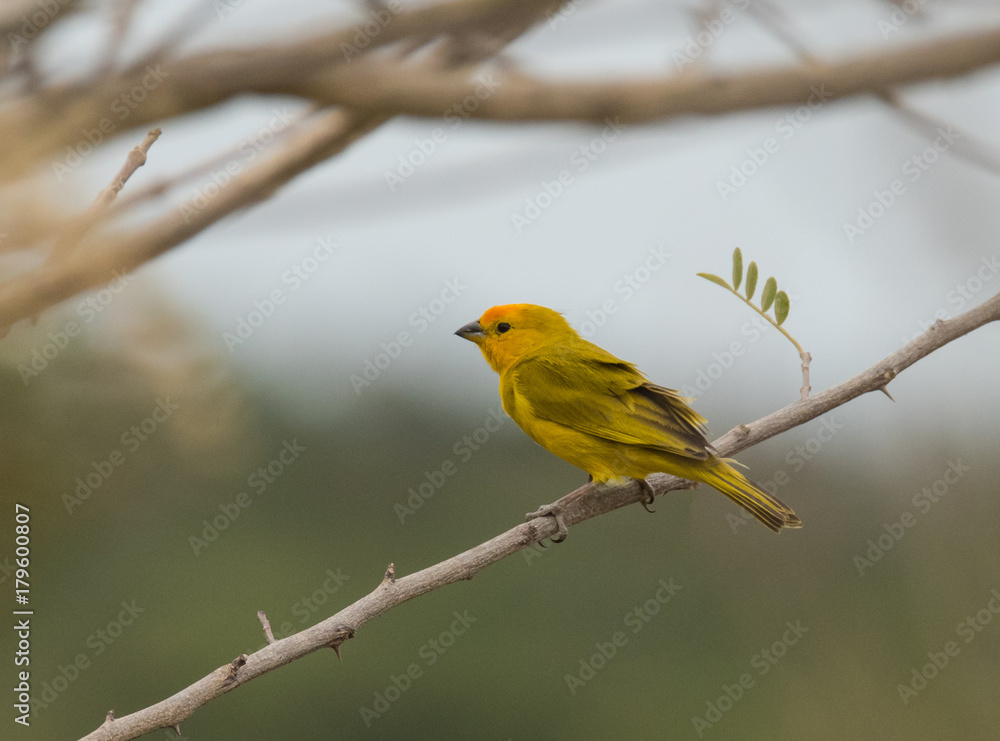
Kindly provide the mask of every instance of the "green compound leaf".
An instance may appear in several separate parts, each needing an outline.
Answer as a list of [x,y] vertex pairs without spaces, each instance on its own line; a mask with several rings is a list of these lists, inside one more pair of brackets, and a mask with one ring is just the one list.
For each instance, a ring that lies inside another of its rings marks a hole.
[[761,309],[765,312],[770,308],[775,299],[777,288],[775,277],[769,277],[765,284],[762,294],[761,301]]
[[755,292],[758,276],[758,268],[755,262],[751,261],[746,274],[745,294],[748,300],[752,299]]
[[718,276],[713,274],[707,273],[697,273],[697,275],[725,288],[730,291],[734,290],[730,286],[725,280]]
[[742,281],[743,275],[743,262],[741,249],[737,247],[734,249],[733,256],[733,271],[732,275],[733,279],[733,287],[734,291],[738,290]]
[[790,307],[790,303],[789,298],[784,291],[779,291],[776,296],[774,304],[775,308],[775,314],[778,326],[779,326],[784,322],[788,315]]

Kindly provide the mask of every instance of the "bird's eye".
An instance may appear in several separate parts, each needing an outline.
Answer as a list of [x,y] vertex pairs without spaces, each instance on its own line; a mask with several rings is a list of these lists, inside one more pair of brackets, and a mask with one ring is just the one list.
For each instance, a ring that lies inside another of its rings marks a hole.
[[510,323],[502,322],[497,325],[497,332],[501,334],[508,332],[511,328]]

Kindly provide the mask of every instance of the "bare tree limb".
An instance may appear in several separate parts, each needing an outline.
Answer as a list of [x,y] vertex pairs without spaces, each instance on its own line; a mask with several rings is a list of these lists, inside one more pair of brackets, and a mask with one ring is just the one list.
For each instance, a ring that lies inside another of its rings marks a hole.
[[[78,138],[80,130],[105,117],[122,95],[155,77],[155,92],[131,112],[130,125],[143,125],[206,108],[247,93],[302,96],[322,105],[342,105],[371,115],[437,117],[483,85],[467,67],[434,71],[397,59],[360,53],[346,62],[341,45],[352,46],[360,29],[347,29],[306,42],[251,49],[210,52],[175,60],[162,69],[139,68],[70,88],[51,88],[0,113],[0,140],[17,140],[27,130],[34,134],[23,146],[0,152],[0,176],[10,178]],[[535,78],[516,71],[493,71],[491,93],[468,116],[488,120],[519,121],[563,120],[598,121],[615,116],[629,124],[689,114],[718,114],[763,107],[800,104],[822,89],[828,100],[873,93],[890,87],[963,75],[1000,61],[1000,27],[930,41],[888,48],[818,65],[770,67],[738,73],[694,74],[578,82]],[[489,10],[473,0],[462,0],[394,16],[366,48],[404,38],[407,34],[468,28],[489,29],[515,12],[503,2]],[[553,2],[536,1],[520,6],[514,18],[528,23]],[[442,19],[439,26],[428,26],[432,17]]]
[[0,112],[0,140],[19,141],[21,146],[0,149],[0,178],[18,177],[61,148],[79,141],[80,131],[111,116],[134,89],[146,90],[142,104],[129,108],[129,127],[146,125],[216,105],[242,94],[266,91],[295,95],[296,82],[312,70],[338,66],[354,66],[361,57],[375,49],[412,37],[430,38],[476,31],[503,37],[512,33],[511,28],[528,28],[550,8],[558,6],[562,0],[449,0],[387,15],[375,34],[365,30],[365,22],[303,41],[208,52],[168,60],[163,57],[177,41],[171,33],[150,55],[126,71],[98,76],[90,81],[48,86],[40,94],[19,101]]
[[[207,702],[259,676],[327,646],[338,646],[353,636],[364,623],[409,600],[458,581],[470,579],[482,569],[557,533],[554,518],[546,517],[528,521],[458,555],[410,575],[397,578],[391,564],[381,584],[373,592],[318,624],[275,642],[248,656],[244,654],[169,698],[147,708],[117,719],[110,712],[103,725],[85,737],[82,741],[125,741],[157,729],[175,726]],[[882,389],[898,374],[932,352],[990,322],[1000,320],[1000,293],[980,305],[948,321],[938,321],[925,333],[850,380],[811,397],[793,403],[750,424],[740,425],[712,443],[722,456],[729,456],[813,419],[868,392]],[[566,525],[572,525],[642,500],[647,492],[636,482],[621,486],[587,484],[559,501],[567,503],[562,512]],[[673,476],[654,474],[647,479],[657,496],[684,487],[688,482]]]
[[[887,87],[961,75],[1000,61],[1000,27],[949,38],[861,54],[841,61],[819,65],[772,67],[737,73],[715,74],[684,74],[650,78],[576,82],[543,80],[516,73],[495,73],[496,84],[492,94],[469,116],[482,119],[527,121],[544,120],[601,121],[614,115],[631,124],[688,114],[717,114],[762,107],[801,104],[822,88],[830,100],[870,93]],[[479,82],[463,71],[431,76],[368,58],[295,80],[291,88],[281,84],[256,90],[262,93],[290,93],[308,96],[320,103],[349,105],[353,108],[416,116],[438,116],[454,102],[474,93]]]
[[[1000,152],[990,144],[960,129],[950,122],[930,115],[917,109],[896,90],[885,88],[871,91],[903,122],[929,140],[933,140],[945,130],[956,133],[953,138],[958,139],[946,150],[955,156],[993,175],[1000,175]],[[816,66],[821,64],[819,58],[815,56],[801,40],[783,11],[769,0],[756,0],[750,7],[750,11],[766,29],[796,53],[801,60],[810,65]]]

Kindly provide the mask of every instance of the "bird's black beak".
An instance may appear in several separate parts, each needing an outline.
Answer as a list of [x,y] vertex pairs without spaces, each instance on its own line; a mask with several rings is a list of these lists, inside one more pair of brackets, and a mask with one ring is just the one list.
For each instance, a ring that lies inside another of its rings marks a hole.
[[454,334],[467,340],[474,341],[484,336],[483,329],[478,321],[474,321],[465,325],[456,331]]

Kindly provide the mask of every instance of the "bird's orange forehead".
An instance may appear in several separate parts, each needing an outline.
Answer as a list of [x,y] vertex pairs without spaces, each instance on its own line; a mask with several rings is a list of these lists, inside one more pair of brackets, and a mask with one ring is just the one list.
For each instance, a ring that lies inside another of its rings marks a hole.
[[500,305],[492,307],[484,312],[479,321],[482,326],[486,327],[503,318],[509,319],[517,316],[522,313],[527,304],[509,304],[505,305]]

